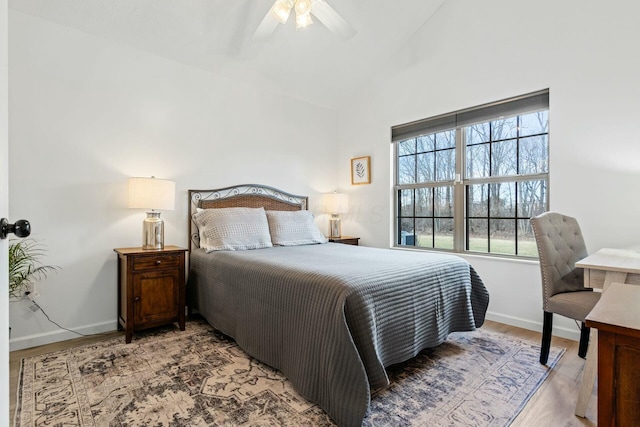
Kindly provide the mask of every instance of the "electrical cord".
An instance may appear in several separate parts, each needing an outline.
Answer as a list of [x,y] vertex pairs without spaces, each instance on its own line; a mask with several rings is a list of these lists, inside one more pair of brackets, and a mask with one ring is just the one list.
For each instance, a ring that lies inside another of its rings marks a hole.
[[[34,306],[41,311],[48,321],[55,325],[59,328],[76,334],[82,336],[86,336],[84,337],[91,336],[91,335],[84,334],[79,332],[62,326],[56,322],[51,319],[45,311],[37,302],[32,299],[32,303],[33,303],[32,307]],[[33,310],[36,311],[38,310]]]
[[88,337],[98,335],[112,334],[114,332],[110,331],[94,334],[84,334],[80,332],[65,327],[52,320],[43,308],[36,302],[34,298],[30,297],[28,291],[24,294],[31,300],[32,304],[30,307],[31,310],[34,311],[40,310],[49,322],[50,322],[59,328],[73,333],[84,337]]

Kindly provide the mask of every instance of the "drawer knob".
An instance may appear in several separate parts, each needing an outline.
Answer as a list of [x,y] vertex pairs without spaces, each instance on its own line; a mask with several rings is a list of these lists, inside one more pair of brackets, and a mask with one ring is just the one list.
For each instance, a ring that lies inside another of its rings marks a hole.
[[134,298],[134,302],[135,300],[136,302],[140,300],[140,298],[141,297],[137,296]]
[[156,262],[156,265],[160,265],[162,261],[160,260],[156,260],[155,264]]

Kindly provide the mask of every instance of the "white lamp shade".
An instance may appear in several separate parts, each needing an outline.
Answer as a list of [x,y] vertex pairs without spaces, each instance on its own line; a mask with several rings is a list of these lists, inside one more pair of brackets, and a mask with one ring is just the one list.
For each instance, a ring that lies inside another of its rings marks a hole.
[[158,179],[153,177],[149,178],[134,177],[129,179],[129,204],[129,208],[137,208],[163,210],[175,210],[175,182],[167,180]]
[[312,8],[311,0],[297,0],[295,3],[295,10],[297,14],[302,15],[307,14],[311,12],[311,6]]
[[311,18],[311,14],[309,13],[305,13],[307,14],[297,14],[296,17],[296,27],[297,29],[304,28],[312,24],[313,22]]
[[335,214],[346,213],[348,212],[348,194],[331,193],[323,195],[324,212]]
[[294,6],[293,1],[289,0],[277,0],[272,7],[271,12],[272,16],[278,21],[283,24],[285,24],[289,17],[291,10]]

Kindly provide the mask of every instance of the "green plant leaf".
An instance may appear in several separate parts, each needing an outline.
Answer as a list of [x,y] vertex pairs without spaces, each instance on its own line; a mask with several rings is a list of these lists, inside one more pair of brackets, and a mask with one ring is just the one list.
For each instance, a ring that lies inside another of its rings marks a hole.
[[9,242],[9,297],[19,298],[23,296],[25,290],[29,284],[36,281],[45,279],[49,274],[59,269],[59,266],[49,265],[44,265],[40,260],[46,253],[46,247],[36,240],[32,239],[13,240]]

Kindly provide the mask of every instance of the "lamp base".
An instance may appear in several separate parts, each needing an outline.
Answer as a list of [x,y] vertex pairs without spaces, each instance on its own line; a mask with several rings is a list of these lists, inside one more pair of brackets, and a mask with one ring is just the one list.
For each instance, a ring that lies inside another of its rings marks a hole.
[[147,250],[159,250],[164,249],[164,222],[160,217],[160,212],[147,212],[147,217],[143,222],[142,249]]
[[341,223],[340,219],[337,214],[332,214],[331,219],[330,217],[329,223],[330,233],[329,238],[340,238],[341,236]]

